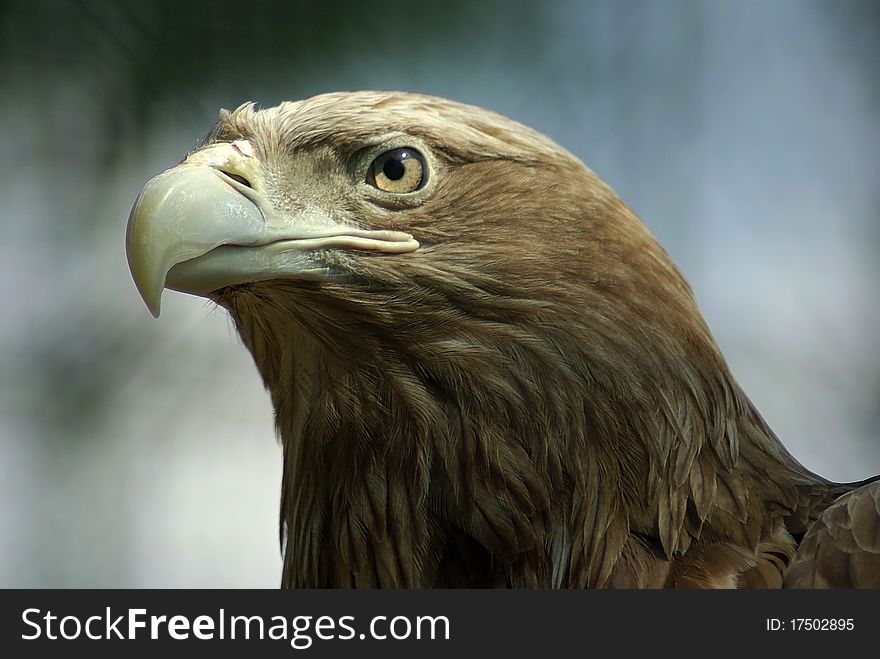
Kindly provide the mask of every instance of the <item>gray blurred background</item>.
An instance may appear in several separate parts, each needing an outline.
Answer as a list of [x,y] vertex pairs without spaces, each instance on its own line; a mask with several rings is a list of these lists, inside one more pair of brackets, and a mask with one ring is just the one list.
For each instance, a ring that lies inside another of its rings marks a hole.
[[372,88],[421,91],[488,107],[542,130],[572,151],[609,182],[648,224],[684,271],[737,378],[790,450],[808,467],[833,480],[856,480],[880,472],[880,73],[880,2],[756,2],[634,1],[378,3],[372,2],[83,2],[0,2],[0,482],[0,587],[277,586],[281,572],[276,530],[281,461],[267,396],[225,313],[194,297],[166,292],[161,320],[152,320],[130,280],[122,244],[128,211],[142,182],[179,159],[215,121],[218,109],[253,99],[266,106],[327,91]]

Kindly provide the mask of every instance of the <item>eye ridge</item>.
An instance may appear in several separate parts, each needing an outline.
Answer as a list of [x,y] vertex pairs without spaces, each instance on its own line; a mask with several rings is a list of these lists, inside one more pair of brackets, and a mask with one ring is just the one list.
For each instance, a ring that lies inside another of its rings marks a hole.
[[403,147],[386,151],[373,160],[367,172],[366,182],[372,186],[385,192],[404,194],[414,192],[423,186],[426,179],[427,169],[424,158],[416,149],[409,147]]

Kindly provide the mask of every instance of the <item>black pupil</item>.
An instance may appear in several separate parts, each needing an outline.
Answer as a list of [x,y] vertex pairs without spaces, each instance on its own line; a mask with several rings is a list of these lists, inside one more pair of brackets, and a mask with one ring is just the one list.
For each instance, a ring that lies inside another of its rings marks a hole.
[[395,181],[401,179],[405,173],[405,166],[401,156],[388,158],[383,165],[382,171],[389,180]]

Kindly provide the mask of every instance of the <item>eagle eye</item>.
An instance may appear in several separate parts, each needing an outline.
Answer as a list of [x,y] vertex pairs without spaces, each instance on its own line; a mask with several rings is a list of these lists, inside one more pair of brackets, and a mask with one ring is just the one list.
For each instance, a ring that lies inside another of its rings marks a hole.
[[423,185],[425,178],[425,166],[423,158],[417,150],[407,147],[387,151],[371,162],[367,175],[366,182],[382,191],[396,193],[407,193],[415,191]]

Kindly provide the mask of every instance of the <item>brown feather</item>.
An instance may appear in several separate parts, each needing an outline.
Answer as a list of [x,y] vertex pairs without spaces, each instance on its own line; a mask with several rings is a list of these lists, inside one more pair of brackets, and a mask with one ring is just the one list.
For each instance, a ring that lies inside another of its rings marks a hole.
[[[533,587],[779,587],[793,557],[795,540],[816,518],[786,579],[786,585],[875,584],[878,570],[878,485],[854,492],[821,512],[850,486],[833,484],[807,471],[789,455],[735,382],[698,310],[690,287],[645,226],[592,171],[544,136],[493,113],[427,96],[365,92],[327,95],[258,112],[251,104],[225,114],[205,142],[246,138],[256,147],[276,210],[296,217],[307,199],[357,227],[406,230],[421,242],[418,251],[398,256],[328,250],[313,255],[333,275],[321,282],[278,279],[223,289],[214,296],[229,311],[271,394],[285,454],[281,513],[285,563],[283,585],[290,587],[377,587],[484,586]],[[432,188],[415,200],[380,206],[359,198],[351,164],[366,145],[393,131],[430,153]]]
[[812,526],[801,543],[794,561],[785,578],[785,588],[880,588],[880,491],[880,480],[860,487],[842,496],[824,511],[821,516]]

